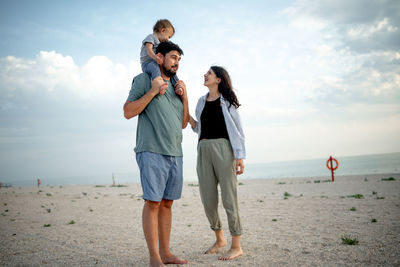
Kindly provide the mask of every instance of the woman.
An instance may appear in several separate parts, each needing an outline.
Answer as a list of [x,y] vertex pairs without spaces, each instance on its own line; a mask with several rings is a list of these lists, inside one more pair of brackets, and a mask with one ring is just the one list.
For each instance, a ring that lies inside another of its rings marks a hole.
[[190,123],[194,131],[198,133],[199,138],[197,164],[197,171],[201,198],[211,229],[215,231],[216,240],[215,244],[204,253],[209,254],[217,253],[219,248],[224,247],[227,243],[222,230],[218,212],[218,191],[217,187],[220,183],[222,202],[227,214],[229,227],[232,238],[231,248],[226,255],[219,257],[220,260],[230,260],[240,256],[243,254],[240,242],[241,240],[242,228],[239,215],[237,192],[237,175],[243,173],[244,169],[244,165],[243,160],[245,156],[244,136],[239,115],[237,109],[240,105],[232,87],[229,75],[224,68],[217,66],[212,66],[208,72],[204,75],[204,85],[208,87],[209,91],[206,95],[200,98],[197,104],[196,111],[196,115],[197,121],[190,117]]

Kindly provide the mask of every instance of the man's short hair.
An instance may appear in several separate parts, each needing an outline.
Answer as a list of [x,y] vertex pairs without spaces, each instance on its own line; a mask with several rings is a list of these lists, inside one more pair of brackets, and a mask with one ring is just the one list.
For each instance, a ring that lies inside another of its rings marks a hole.
[[156,50],[156,54],[159,53],[160,53],[164,56],[171,51],[176,51],[181,55],[183,55],[183,52],[181,48],[176,44],[170,41],[164,41],[166,42],[162,42],[157,46]]

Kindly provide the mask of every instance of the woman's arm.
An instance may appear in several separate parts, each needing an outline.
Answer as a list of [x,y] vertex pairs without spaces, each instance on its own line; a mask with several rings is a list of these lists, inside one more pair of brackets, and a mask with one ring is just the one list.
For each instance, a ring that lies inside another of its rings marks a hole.
[[245,159],[246,157],[245,140],[245,135],[243,130],[240,116],[237,109],[233,105],[228,109],[229,123],[229,128],[233,127],[236,128],[233,132],[234,133],[231,140],[230,140],[233,145],[232,146],[234,150],[235,158],[238,159]]
[[232,105],[228,110],[231,115],[232,119],[235,124],[235,125],[241,136],[243,138],[245,137],[244,132],[242,127],[241,118],[239,113],[237,109]]

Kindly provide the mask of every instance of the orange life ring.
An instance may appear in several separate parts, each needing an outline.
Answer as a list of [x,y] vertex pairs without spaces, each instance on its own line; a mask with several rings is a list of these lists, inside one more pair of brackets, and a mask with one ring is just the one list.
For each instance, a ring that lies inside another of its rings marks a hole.
[[338,168],[339,164],[337,160],[334,158],[332,158],[333,162],[334,160],[336,164],[336,167],[333,168],[333,166],[329,166],[329,161],[330,163],[331,159],[328,159],[326,165],[329,170],[333,170],[334,171]]

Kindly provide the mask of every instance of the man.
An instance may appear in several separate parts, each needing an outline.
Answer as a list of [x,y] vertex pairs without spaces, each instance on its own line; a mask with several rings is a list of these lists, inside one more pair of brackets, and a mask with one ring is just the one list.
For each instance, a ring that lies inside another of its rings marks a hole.
[[[172,217],[171,209],[173,201],[181,197],[183,180],[182,173],[182,129],[186,127],[189,120],[188,101],[185,83],[179,80],[173,88],[170,78],[176,74],[183,51],[175,44],[171,42],[162,42],[157,48],[156,53],[157,57],[161,58],[164,63],[160,64],[161,77],[152,81],[149,75],[145,73],[140,74],[134,78],[128,98],[124,106],[124,115],[127,120],[139,114],[135,150],[137,162],[140,170],[141,183],[145,202],[142,215],[142,225],[150,256],[150,266],[166,266],[163,264],[187,264],[187,261],[179,258],[170,252],[169,246]],[[174,92],[180,92],[180,96]]]

